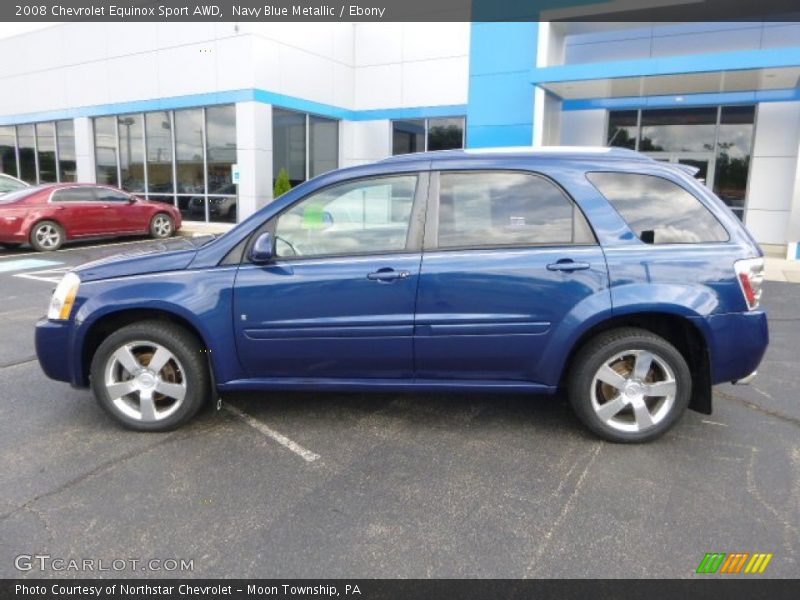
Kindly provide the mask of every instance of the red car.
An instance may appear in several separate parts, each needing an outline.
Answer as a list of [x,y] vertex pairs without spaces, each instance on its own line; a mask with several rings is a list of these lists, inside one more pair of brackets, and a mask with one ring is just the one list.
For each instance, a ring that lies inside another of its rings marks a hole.
[[0,245],[14,247],[29,242],[37,251],[54,251],[67,241],[76,239],[146,234],[159,239],[171,237],[181,227],[181,214],[174,206],[160,202],[148,201],[109,186],[90,184],[70,183],[66,184],[48,184],[26,188],[0,196]]

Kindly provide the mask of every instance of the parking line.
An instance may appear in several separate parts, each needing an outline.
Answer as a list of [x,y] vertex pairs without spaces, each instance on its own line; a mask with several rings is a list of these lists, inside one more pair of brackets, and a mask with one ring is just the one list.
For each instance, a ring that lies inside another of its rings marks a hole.
[[320,458],[319,455],[303,447],[292,440],[234,406],[227,403],[223,405],[226,410],[244,422],[268,437],[272,439],[303,458],[305,460],[310,463]]
[[59,283],[67,272],[72,268],[70,267],[63,267],[61,268],[15,274],[14,277],[27,279],[49,283]]
[[22,259],[20,260],[12,260],[0,262],[0,272],[21,271],[63,264],[63,261],[57,261],[37,259]]
[[[56,255],[85,250],[89,250],[93,249],[144,243],[158,241],[151,238],[143,238],[134,240],[121,242],[103,243],[87,246],[79,246],[63,248],[53,252],[48,253],[48,255]],[[5,258],[14,258],[30,256],[41,256],[43,252],[33,251],[32,252],[4,255],[0,255],[0,259]],[[179,239],[180,236],[176,236],[174,239]]]

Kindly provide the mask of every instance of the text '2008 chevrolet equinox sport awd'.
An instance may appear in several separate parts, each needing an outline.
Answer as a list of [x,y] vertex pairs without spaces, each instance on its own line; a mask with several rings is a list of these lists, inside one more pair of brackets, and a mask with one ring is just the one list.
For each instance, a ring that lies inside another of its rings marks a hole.
[[303,183],[212,242],[188,249],[116,258],[84,265],[67,274],[54,293],[47,318],[37,324],[36,339],[39,361],[48,377],[93,389],[99,403],[123,425],[140,430],[167,430],[183,424],[217,393],[239,390],[335,390],[553,393],[564,388],[581,422],[608,441],[633,442],[654,439],[675,424],[687,407],[709,414],[712,384],[750,379],[768,344],[766,315],[759,307],[764,264],[759,246],[729,209],[687,171],[623,149],[560,148],[449,151],[399,156],[369,165],[334,171]]

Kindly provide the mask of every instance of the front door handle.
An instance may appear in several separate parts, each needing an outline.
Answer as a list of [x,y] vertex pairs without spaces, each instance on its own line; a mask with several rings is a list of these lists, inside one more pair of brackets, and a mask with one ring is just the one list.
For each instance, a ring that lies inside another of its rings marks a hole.
[[374,281],[385,282],[408,278],[412,274],[408,271],[404,270],[397,271],[391,268],[383,268],[374,272],[367,274],[367,279]]
[[590,264],[585,262],[577,262],[570,259],[562,259],[558,261],[547,265],[547,269],[551,271],[556,271],[571,272],[579,270],[585,270],[590,268]]

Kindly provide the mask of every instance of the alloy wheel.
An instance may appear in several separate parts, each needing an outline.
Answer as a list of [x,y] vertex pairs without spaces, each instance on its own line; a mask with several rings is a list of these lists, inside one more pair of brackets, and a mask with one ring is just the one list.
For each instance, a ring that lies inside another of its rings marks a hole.
[[53,225],[47,223],[38,227],[35,232],[35,239],[42,248],[47,249],[53,249],[58,247],[60,243],[60,239],[61,235],[57,228]]
[[174,354],[165,347],[154,342],[144,341],[134,341],[121,346],[111,354],[106,363],[104,382],[110,400],[117,409],[128,417],[144,422],[156,422],[167,418],[178,410],[186,398],[187,388],[183,367]]
[[599,419],[609,427],[622,432],[640,432],[651,429],[666,418],[675,403],[677,388],[675,373],[666,361],[655,353],[644,350],[629,350],[617,354],[603,363],[594,376],[591,387],[591,399],[592,407]]
[[172,228],[172,224],[168,216],[162,215],[158,215],[153,222],[153,229],[155,233],[158,237],[167,237],[171,234]]

